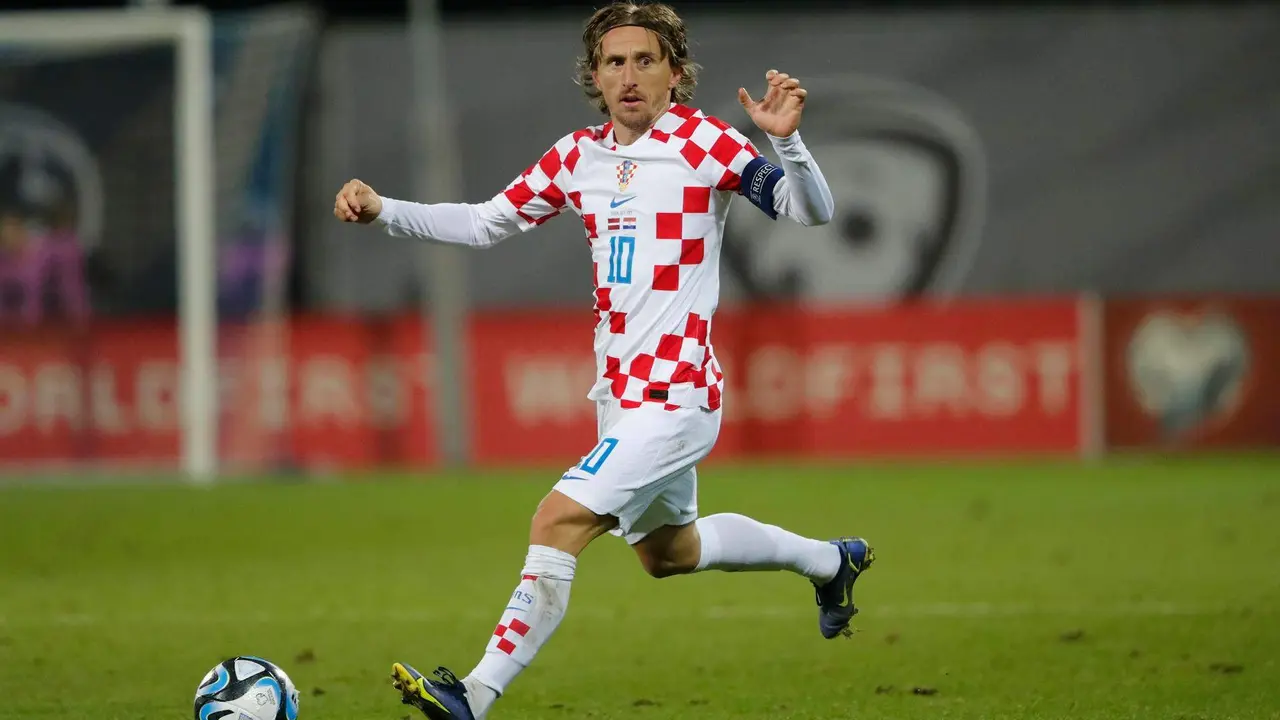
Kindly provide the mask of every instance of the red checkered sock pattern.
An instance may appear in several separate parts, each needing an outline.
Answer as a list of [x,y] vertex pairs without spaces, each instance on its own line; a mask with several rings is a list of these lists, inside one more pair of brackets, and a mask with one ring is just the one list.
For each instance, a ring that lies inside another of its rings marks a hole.
[[[491,689],[499,697],[520,672],[530,664],[539,649],[552,635],[566,612],[576,563],[575,556],[550,547],[533,545],[529,549],[520,583],[510,597],[485,651],[484,657],[466,679]],[[483,717],[493,699],[476,694],[471,700],[471,709],[478,720]]]

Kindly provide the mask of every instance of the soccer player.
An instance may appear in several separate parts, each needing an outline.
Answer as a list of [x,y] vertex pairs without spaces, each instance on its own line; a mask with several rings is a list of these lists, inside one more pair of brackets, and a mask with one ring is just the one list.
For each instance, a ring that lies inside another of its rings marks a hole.
[[351,179],[336,196],[334,214],[345,222],[378,223],[388,234],[486,248],[568,211],[580,216],[594,262],[596,380],[588,396],[597,403],[598,444],[567,470],[536,509],[521,577],[477,666],[461,681],[443,666],[429,679],[404,663],[393,664],[393,682],[404,700],[435,720],[480,720],[553,634],[567,610],[578,555],[605,532],[624,538],[635,550],[644,569],[657,578],[704,571],[788,570],[810,580],[816,593],[820,632],[826,639],[849,633],[855,581],[874,561],[870,546],[855,536],[822,542],[731,512],[698,518],[695,466],[710,453],[720,430],[723,380],[710,338],[719,292],[718,260],[728,204],[738,194],[775,220],[779,214],[809,226],[829,222],[834,209],[829,187],[797,132],[807,95],[797,79],[770,69],[759,101],[740,88],[737,95],[748,117],[767,134],[780,163],[769,162],[736,128],[689,106],[697,80],[682,20],[667,5],[615,2],[593,13],[583,32],[585,56],[578,60],[579,83],[609,122],[567,134],[500,193],[482,204],[421,204],[380,196],[364,182]]

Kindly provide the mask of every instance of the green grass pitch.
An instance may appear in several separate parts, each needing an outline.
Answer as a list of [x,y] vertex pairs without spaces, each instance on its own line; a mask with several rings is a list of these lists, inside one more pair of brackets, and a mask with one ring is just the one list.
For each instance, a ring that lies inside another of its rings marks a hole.
[[[811,588],[801,579],[781,573],[710,573],[658,581],[646,576],[621,540],[606,536],[582,556],[567,616],[553,639],[493,710],[492,719],[964,718],[1278,718],[1280,702],[1280,458],[1208,459],[1118,459],[1098,465],[1034,462],[996,464],[708,467],[701,476],[701,512],[739,511],[816,537],[863,534],[877,547],[878,563],[858,584],[859,614],[853,639],[821,640]],[[389,688],[389,664],[403,659],[426,671],[444,663],[463,676],[476,662],[520,573],[531,512],[559,469],[446,477],[358,477],[342,483],[256,483],[200,489],[175,486],[63,488],[23,486],[0,489],[0,718],[189,718],[194,688],[207,668],[233,654],[265,655],[288,670],[302,693],[300,720],[417,717]]]

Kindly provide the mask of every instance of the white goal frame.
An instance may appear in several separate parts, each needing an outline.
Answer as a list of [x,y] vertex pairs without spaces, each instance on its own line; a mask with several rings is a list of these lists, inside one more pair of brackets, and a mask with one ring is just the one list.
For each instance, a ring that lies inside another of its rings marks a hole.
[[209,11],[195,7],[135,7],[116,9],[0,12],[0,45],[74,50],[124,48],[169,43],[175,48],[175,116],[176,240],[178,244],[178,302],[181,428],[181,469],[192,482],[211,482],[217,474],[217,408],[215,200],[212,23]]

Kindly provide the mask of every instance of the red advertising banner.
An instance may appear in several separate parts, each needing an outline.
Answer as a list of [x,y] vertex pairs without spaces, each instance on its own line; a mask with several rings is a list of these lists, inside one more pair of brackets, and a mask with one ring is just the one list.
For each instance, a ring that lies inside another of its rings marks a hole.
[[[434,460],[433,424],[426,414],[430,357],[425,348],[421,324],[409,318],[374,322],[344,317],[295,319],[286,324],[224,329],[219,336],[220,455],[226,465],[265,468],[299,465],[317,469],[431,464]],[[176,466],[180,451],[179,377],[177,329],[169,322],[100,322],[84,333],[7,333],[0,342],[0,465],[100,462],[150,466]]]
[[[1077,452],[1085,440],[1081,315],[1075,300],[824,309],[756,308],[718,312],[711,334],[726,375],[724,432],[712,460],[772,455],[835,458],[1060,452]],[[417,318],[376,321],[345,317],[302,317],[283,325],[225,329],[220,336],[221,454],[228,466],[334,468],[429,467],[435,463],[434,418],[429,416],[432,359]],[[160,323],[101,323],[83,334],[7,334],[0,343],[0,464],[54,462],[124,462],[175,465],[179,450],[177,337],[173,326]],[[476,315],[471,321],[469,383],[473,407],[473,456],[479,464],[573,463],[595,443],[595,408],[585,397],[594,377],[591,316],[580,312],[537,312]]]
[[1280,447],[1280,297],[1218,297],[1107,300],[1104,313],[1105,341],[1106,436],[1108,447],[1184,449]]
[[[723,434],[712,459],[765,455],[835,458],[1079,451],[1082,443],[1081,318],[1075,301],[1026,303],[972,302],[946,305],[824,310],[787,308],[717,313],[711,336],[726,376]],[[576,316],[537,315],[517,318],[484,318],[475,325],[473,368],[477,375],[477,456],[486,460],[519,462],[531,459],[574,462],[595,444],[595,407],[583,399],[595,373],[589,349],[591,323]]]

